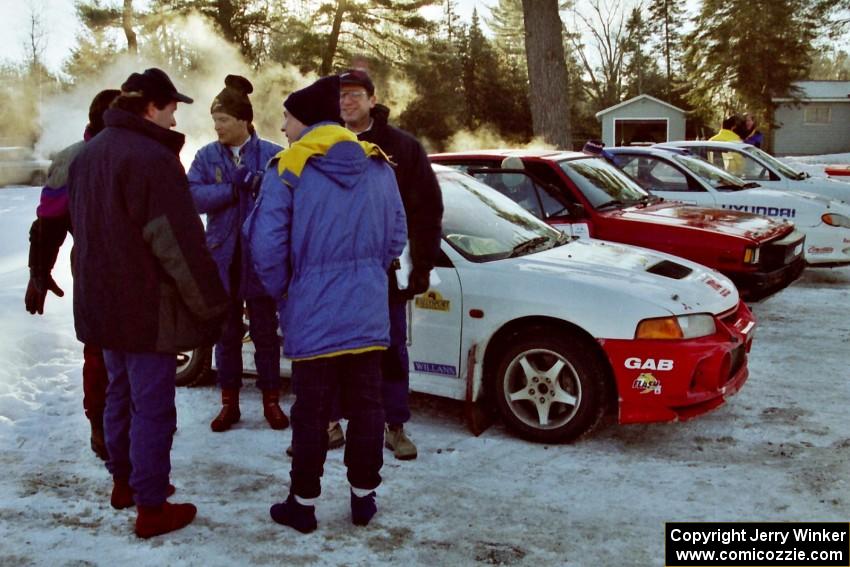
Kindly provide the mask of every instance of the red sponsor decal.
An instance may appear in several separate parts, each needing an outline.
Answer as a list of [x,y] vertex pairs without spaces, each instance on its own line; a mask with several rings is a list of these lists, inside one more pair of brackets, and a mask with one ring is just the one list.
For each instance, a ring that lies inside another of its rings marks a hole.
[[828,254],[833,252],[835,250],[831,247],[818,247],[812,246],[807,249],[807,253],[812,254]]
[[731,291],[716,280],[708,276],[704,281],[710,287],[718,292],[722,297],[726,297],[730,295]]

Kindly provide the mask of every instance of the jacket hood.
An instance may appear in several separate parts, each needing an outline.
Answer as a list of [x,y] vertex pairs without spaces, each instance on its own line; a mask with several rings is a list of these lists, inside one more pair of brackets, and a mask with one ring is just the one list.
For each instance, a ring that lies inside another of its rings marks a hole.
[[384,126],[388,124],[388,120],[390,112],[390,109],[386,106],[381,104],[377,104],[370,110],[370,115],[374,122],[373,126]]
[[172,130],[164,128],[148,120],[122,109],[113,108],[108,110],[104,114],[104,122],[106,127],[113,127],[122,128],[134,131],[152,139],[164,145],[177,156],[185,143],[185,137],[182,133]]
[[322,122],[305,130],[297,141],[276,156],[278,173],[286,184],[293,186],[297,184],[302,172],[308,161],[317,169],[342,188],[350,188],[360,179],[367,167],[367,160],[371,158],[389,160],[378,146],[369,142],[359,141],[356,135],[340,125],[328,122]]

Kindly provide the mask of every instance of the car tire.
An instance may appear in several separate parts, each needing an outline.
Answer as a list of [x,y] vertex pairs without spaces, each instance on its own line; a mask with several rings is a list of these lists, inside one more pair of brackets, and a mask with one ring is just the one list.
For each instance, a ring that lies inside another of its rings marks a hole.
[[566,334],[551,330],[538,331],[516,336],[504,350],[488,380],[491,398],[507,426],[523,438],[536,442],[553,443],[569,442],[590,431],[598,424],[605,411],[608,371],[595,353],[595,347],[589,340],[572,333]]
[[178,387],[202,385],[209,380],[211,365],[211,357],[212,349],[209,347],[202,347],[189,351],[185,351],[177,354],[177,370],[175,383]]
[[44,186],[47,181],[47,174],[42,171],[36,171],[31,175],[30,180],[30,185],[35,186]]

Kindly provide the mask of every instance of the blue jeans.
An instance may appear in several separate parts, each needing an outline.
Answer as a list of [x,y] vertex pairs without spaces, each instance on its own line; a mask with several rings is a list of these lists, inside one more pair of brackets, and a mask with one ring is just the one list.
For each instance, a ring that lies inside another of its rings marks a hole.
[[158,506],[166,501],[170,470],[170,453],[176,422],[175,389],[176,359],[173,354],[149,353],[134,353],[104,349],[103,353],[109,379],[104,412],[104,424],[105,440],[109,455],[106,467],[113,477],[128,480],[134,491],[136,504],[144,506]]
[[[280,367],[280,342],[277,332],[278,324],[277,307],[275,302],[270,296],[244,299],[248,311],[249,323],[249,332],[255,347],[254,359],[258,376],[256,386],[262,390],[281,390]],[[215,346],[215,357],[219,386],[223,389],[241,389],[243,372],[242,357],[242,340],[244,332],[243,321],[243,301],[236,299],[231,306],[223,334]]]
[[333,398],[341,399],[343,410],[349,420],[344,460],[348,471],[348,480],[353,487],[372,490],[382,482],[379,472],[383,464],[384,414],[381,404],[380,386],[381,380],[381,350],[364,353],[292,362],[292,385],[296,399],[291,412],[293,458],[292,459],[290,492],[303,498],[315,498],[321,494],[321,480],[328,447],[328,425]]
[[[407,347],[407,316],[406,302],[396,302],[390,301],[389,306],[390,332],[390,345],[387,351],[383,351],[381,363],[383,376],[381,384],[382,401],[385,413],[386,423],[392,426],[402,425],[410,420],[409,399],[409,357]],[[348,417],[340,406],[339,397],[334,400],[331,408],[330,421],[338,421],[343,417]]]

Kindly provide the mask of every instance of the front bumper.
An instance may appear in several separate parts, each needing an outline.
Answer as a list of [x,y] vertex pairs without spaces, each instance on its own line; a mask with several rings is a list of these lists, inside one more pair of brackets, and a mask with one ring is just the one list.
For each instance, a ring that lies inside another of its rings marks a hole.
[[611,362],[615,377],[618,397],[618,417],[621,424],[686,420],[709,411],[723,404],[727,398],[737,392],[748,378],[748,357],[755,329],[755,318],[742,300],[735,310],[716,319],[717,330],[714,335],[693,340],[599,340]]
[[731,279],[738,289],[742,298],[746,301],[752,302],[761,300],[782,290],[798,279],[801,275],[806,265],[805,260],[801,254],[796,260],[776,270],[768,272],[736,273],[724,273]]

